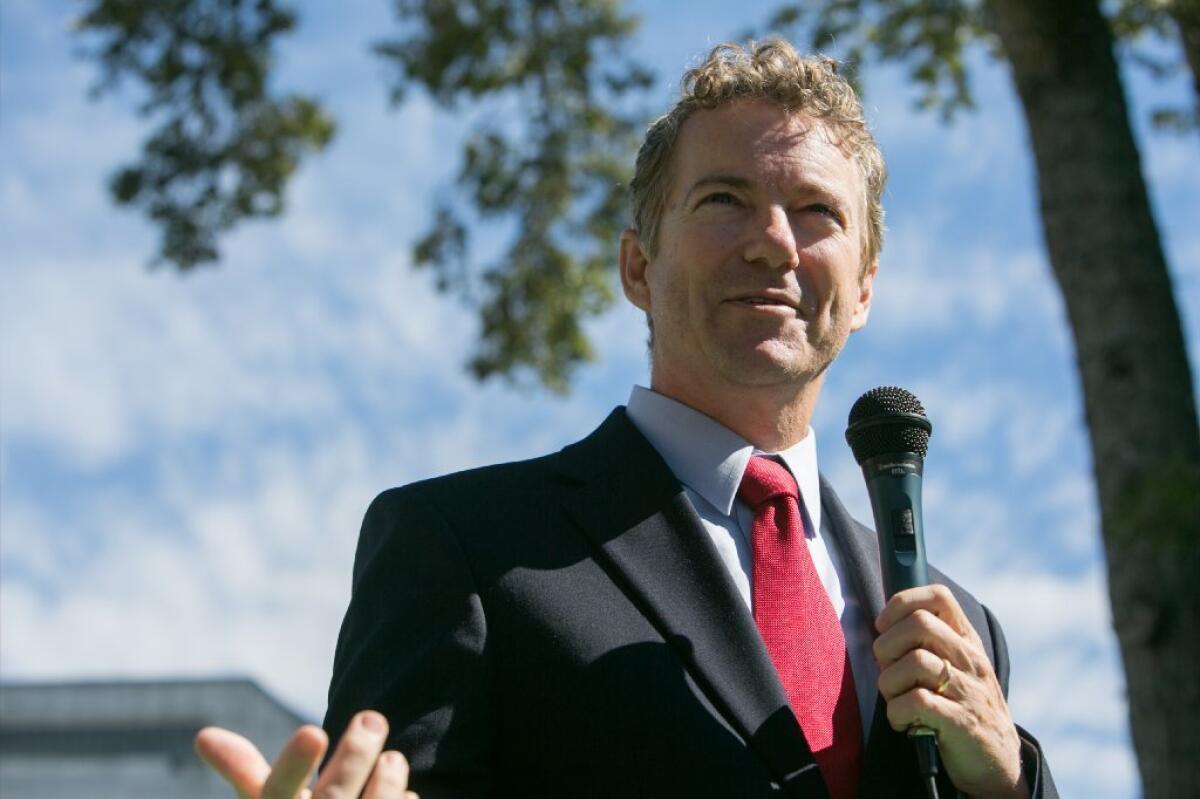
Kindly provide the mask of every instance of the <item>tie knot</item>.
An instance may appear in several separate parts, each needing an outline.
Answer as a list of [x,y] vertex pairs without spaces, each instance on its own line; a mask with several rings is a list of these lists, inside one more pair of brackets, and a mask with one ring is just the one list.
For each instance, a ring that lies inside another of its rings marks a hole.
[[775,460],[761,456],[755,456],[750,459],[740,485],[738,493],[739,498],[752,508],[756,509],[763,504],[781,496],[789,496],[798,500],[798,488],[795,478],[785,466]]

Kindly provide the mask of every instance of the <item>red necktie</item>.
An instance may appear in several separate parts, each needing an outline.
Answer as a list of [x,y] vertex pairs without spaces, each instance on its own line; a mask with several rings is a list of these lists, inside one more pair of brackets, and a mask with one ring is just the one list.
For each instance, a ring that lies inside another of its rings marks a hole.
[[737,494],[755,513],[752,534],[753,565],[752,584],[753,615],[798,720],[833,799],[850,799],[855,796],[862,753],[862,734],[856,692],[843,632],[834,608],[818,576],[807,543],[796,481],[786,467],[770,458],[755,456],[750,460]]

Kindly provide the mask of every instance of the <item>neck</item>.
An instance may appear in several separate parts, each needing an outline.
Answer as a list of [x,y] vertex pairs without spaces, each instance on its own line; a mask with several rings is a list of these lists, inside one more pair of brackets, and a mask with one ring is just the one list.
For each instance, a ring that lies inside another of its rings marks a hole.
[[738,386],[725,390],[714,390],[711,386],[699,391],[698,387],[681,384],[652,373],[651,388],[712,418],[739,435],[758,449],[768,452],[782,451],[799,442],[807,433],[823,379],[823,374],[802,385]]

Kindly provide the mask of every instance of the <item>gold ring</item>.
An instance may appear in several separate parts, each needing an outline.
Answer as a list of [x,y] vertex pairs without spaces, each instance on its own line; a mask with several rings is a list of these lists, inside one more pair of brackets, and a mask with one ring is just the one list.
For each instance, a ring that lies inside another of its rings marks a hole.
[[950,683],[952,678],[952,669],[950,661],[943,657],[943,669],[940,676],[938,685],[935,690],[936,694],[940,695],[944,694]]

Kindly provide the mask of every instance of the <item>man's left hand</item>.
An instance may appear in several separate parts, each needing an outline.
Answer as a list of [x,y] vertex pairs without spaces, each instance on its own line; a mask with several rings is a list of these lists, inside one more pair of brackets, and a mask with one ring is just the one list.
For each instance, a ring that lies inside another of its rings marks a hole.
[[921,724],[936,732],[942,762],[949,778],[960,791],[978,797],[1028,797],[1028,789],[1022,777],[1019,739],[1000,686],[982,642],[949,589],[938,584],[901,591],[889,601],[875,622],[879,634],[873,649],[880,668],[879,689],[887,704],[888,723],[899,732]]

